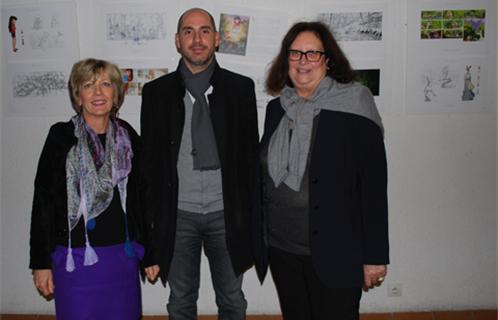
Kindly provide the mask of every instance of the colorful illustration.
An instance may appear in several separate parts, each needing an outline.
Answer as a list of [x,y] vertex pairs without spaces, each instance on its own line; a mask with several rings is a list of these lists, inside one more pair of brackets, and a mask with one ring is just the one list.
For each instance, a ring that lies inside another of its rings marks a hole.
[[485,10],[480,9],[478,10],[452,10],[430,11],[421,11],[421,24],[420,39],[462,39],[465,41],[478,41],[484,39],[485,21]]
[[250,17],[230,14],[226,14],[222,13],[220,16],[220,30],[219,32],[220,36],[219,53],[225,53],[239,55],[245,55],[246,53]]
[[479,41],[484,39],[485,27],[485,10],[470,10],[465,18],[464,23],[464,35],[463,37],[464,41]]
[[324,22],[329,27],[337,41],[378,41],[382,40],[382,26],[383,12],[341,12],[339,13],[320,13],[317,18],[320,21]]
[[168,68],[146,69],[141,69],[125,68],[121,69],[122,75],[122,79],[125,85],[125,94],[129,96],[141,96],[142,90],[143,85],[148,82],[168,73]]
[[380,69],[361,69],[357,70],[354,70],[356,74],[357,81],[369,88],[371,92],[374,96],[379,96],[380,88]]

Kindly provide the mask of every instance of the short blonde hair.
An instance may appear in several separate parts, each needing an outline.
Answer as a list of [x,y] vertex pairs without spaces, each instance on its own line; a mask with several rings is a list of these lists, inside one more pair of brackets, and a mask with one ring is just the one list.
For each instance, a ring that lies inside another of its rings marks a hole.
[[115,116],[122,105],[124,100],[124,86],[120,69],[114,64],[110,62],[93,58],[89,58],[82,60],[75,63],[72,68],[68,83],[68,89],[70,98],[73,108],[78,114],[82,112],[82,106],[77,103],[80,93],[80,88],[84,83],[95,79],[102,74],[106,74],[109,78],[114,88],[114,92],[113,107],[111,111],[111,115]]

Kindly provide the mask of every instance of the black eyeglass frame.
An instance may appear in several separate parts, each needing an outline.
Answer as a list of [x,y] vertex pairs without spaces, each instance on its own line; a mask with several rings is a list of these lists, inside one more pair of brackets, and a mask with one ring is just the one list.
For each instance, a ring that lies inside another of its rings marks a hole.
[[[317,50],[310,50],[305,52],[298,50],[290,49],[288,50],[287,51],[287,56],[290,61],[300,61],[304,55],[307,61],[310,62],[316,62],[320,61],[320,60],[325,53],[325,52]],[[299,53],[299,58],[297,59],[292,59],[291,57],[291,53]],[[316,59],[310,59],[309,55],[311,54],[319,54],[318,58]]]

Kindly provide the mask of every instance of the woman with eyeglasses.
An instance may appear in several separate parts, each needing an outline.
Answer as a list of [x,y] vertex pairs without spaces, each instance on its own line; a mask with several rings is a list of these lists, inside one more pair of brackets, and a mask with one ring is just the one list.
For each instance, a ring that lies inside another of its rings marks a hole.
[[58,122],[51,127],[40,157],[37,170],[31,221],[30,260],[34,283],[40,294],[49,299],[54,296],[57,320],[104,319],[121,319],[138,320],[141,315],[141,300],[139,274],[139,262],[144,254],[144,248],[139,242],[143,239],[144,233],[138,198],[138,174],[139,137],[130,125],[116,116],[124,98],[122,76],[117,66],[106,61],[89,58],[73,64],[68,85],[70,99],[76,114],[67,122]]
[[[387,174],[382,123],[371,93],[367,88],[355,81],[354,71],[327,27],[320,22],[301,22],[292,26],[284,38],[278,55],[272,63],[266,82],[268,92],[279,97],[268,103],[260,156],[262,166],[263,214],[269,265],[276,288],[284,320],[337,319],[359,319],[359,304],[362,292],[381,284],[386,275],[388,262]],[[257,265],[264,266],[265,255],[261,255]]]

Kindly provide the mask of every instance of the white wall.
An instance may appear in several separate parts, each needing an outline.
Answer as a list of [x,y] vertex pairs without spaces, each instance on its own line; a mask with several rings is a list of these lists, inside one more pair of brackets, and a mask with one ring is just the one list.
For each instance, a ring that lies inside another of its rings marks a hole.
[[[495,114],[465,114],[409,115],[405,113],[404,81],[406,64],[403,27],[405,22],[400,18],[393,53],[394,62],[392,108],[383,114],[389,166],[390,233],[392,262],[384,285],[364,295],[362,312],[482,308],[497,308],[497,302],[497,169],[497,118]],[[28,262],[29,223],[35,171],[39,154],[50,125],[57,121],[66,120],[71,114],[69,102],[67,112],[56,117],[21,117],[2,112],[0,124],[0,163],[1,167],[0,198],[0,313],[18,313],[53,312],[53,302],[45,302],[33,288]],[[269,277],[261,288],[253,270],[249,270],[245,277],[244,287],[249,306],[249,313],[279,313],[275,290]],[[144,284],[143,289],[144,313],[149,314],[163,314],[168,293],[161,285]],[[215,312],[214,296],[210,282],[208,265],[203,259],[199,312],[205,314]],[[81,57],[91,55],[91,36],[83,32],[90,22],[90,6],[87,1],[77,0],[80,35],[87,47],[82,46]],[[402,297],[387,297],[387,286],[394,283],[402,284]],[[178,57],[171,42],[171,56],[164,59],[170,68],[175,66]],[[405,17],[406,0],[398,0],[396,15]],[[138,129],[138,114],[126,114],[122,116]],[[303,1],[289,0],[293,12],[299,12]],[[5,33],[5,21],[1,21],[0,30]],[[0,0],[0,4],[20,1]],[[492,65],[492,74],[496,75],[496,65]],[[9,107],[2,101],[1,111]],[[48,2],[40,0],[34,3]]]
[[[496,247],[497,261],[497,266],[498,264],[498,239],[497,237]],[[498,235],[498,213],[497,211],[496,228],[497,226],[496,232]],[[497,209],[498,207],[498,189],[497,191],[496,197],[497,205]],[[497,276],[496,288],[496,292],[498,292],[498,278]],[[497,91],[497,96],[496,98],[498,102],[498,89]],[[498,132],[497,134],[497,147],[498,145]],[[498,74],[495,75],[496,77],[498,83]],[[497,176],[496,181],[498,181],[498,173],[497,171]],[[498,51],[498,40],[497,42],[497,53]],[[498,54],[497,56],[497,67],[498,65]],[[498,293],[497,295],[497,306],[498,304]],[[498,166],[498,156],[497,158],[497,168]],[[497,123],[498,121],[498,112],[497,114]],[[497,9],[497,14],[498,12],[498,7]],[[497,148],[497,153],[498,151],[498,146]],[[498,38],[498,33],[497,36]]]
[[[2,201],[1,200],[1,191],[2,187],[0,182],[0,288],[4,287],[3,286],[2,280],[3,276],[2,269],[2,260],[3,262],[2,255],[3,251],[2,240],[2,230],[3,222],[1,206]],[[3,51],[2,43],[0,41],[0,61],[3,61],[2,57]],[[0,22],[0,36],[5,31],[5,27],[3,27]],[[2,304],[3,299],[0,291],[0,311],[2,308],[3,302]],[[1,175],[2,162],[1,157],[1,147],[0,149],[0,177]],[[0,121],[0,140],[1,142],[1,137],[3,136],[1,132],[2,125],[1,124],[4,121]],[[4,77],[0,77],[0,88],[2,88],[2,78]],[[1,116],[3,107],[2,109],[0,106],[0,118]],[[3,0],[0,0],[0,7],[2,4]],[[1,90],[0,93],[0,100],[2,100],[1,97]]]

